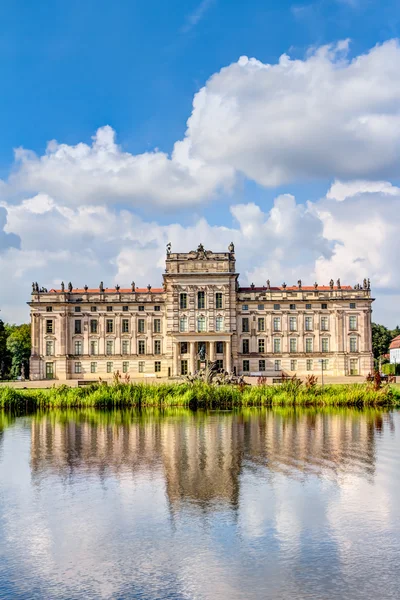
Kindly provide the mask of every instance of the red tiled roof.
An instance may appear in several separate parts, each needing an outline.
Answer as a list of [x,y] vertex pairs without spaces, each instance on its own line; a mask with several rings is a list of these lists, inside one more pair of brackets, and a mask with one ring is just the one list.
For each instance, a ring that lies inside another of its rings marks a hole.
[[273,287],[267,288],[266,286],[258,287],[240,287],[238,292],[249,292],[254,291],[258,292],[271,291],[312,291],[349,290],[354,289],[350,286],[343,285],[339,289],[336,285],[332,288],[329,286],[319,286],[316,288],[313,286],[303,286],[300,288],[297,286],[288,286],[284,289],[282,286],[278,287]]
[[[135,293],[160,293],[164,292],[164,288],[151,288],[150,292],[147,288],[136,288]],[[75,294],[96,293],[100,293],[99,288],[93,289],[86,289],[88,290],[77,288],[73,288],[71,293]],[[124,289],[120,288],[118,292],[115,288],[104,288],[104,293],[133,293],[131,288]],[[67,288],[64,292],[59,289],[50,289],[49,293],[70,293]]]
[[390,344],[389,349],[391,350],[395,349],[400,348],[400,335],[399,335],[395,337]]

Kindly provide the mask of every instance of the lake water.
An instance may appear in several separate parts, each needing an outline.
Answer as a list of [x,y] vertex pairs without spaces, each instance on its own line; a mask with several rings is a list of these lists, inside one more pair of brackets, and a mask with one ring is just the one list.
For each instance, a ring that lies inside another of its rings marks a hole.
[[328,409],[324,410],[250,409],[236,412],[145,411],[56,411],[15,418],[0,412],[0,598],[77,599],[105,598],[226,600],[281,599],[400,599],[400,413],[374,410]]

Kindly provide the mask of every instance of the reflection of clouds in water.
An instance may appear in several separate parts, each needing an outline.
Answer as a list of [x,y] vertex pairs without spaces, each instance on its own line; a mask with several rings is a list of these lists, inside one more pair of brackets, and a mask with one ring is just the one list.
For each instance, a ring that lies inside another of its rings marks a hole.
[[[374,431],[362,415],[334,415],[331,423],[318,418],[311,438],[306,437],[309,422],[300,415],[286,419],[262,412],[247,420],[237,415],[204,417],[200,432],[195,418],[150,424],[133,424],[92,428],[42,421],[30,431],[19,426],[4,431],[0,476],[1,546],[6,547],[8,577],[15,580],[14,596],[37,589],[37,597],[84,598],[139,597],[150,599],[159,597],[242,600],[307,598],[316,593],[319,599],[335,597],[336,589],[345,599],[356,568],[368,578],[370,546],[365,542],[372,540],[376,548],[383,548],[382,532],[393,532],[393,520],[399,516],[397,505],[399,466],[393,462],[390,474],[379,466],[379,452],[375,452]],[[393,568],[394,555],[389,551],[385,561]],[[5,572],[0,568],[0,597]],[[371,587],[375,593],[380,589],[375,579]],[[399,548],[400,531],[398,536],[392,547]],[[334,447],[335,458],[326,455]],[[308,456],[314,461],[309,470]]]

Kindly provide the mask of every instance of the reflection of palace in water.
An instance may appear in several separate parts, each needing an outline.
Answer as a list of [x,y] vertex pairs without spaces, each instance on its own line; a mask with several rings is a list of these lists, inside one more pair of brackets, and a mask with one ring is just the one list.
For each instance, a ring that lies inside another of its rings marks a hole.
[[309,411],[262,411],[253,411],[250,416],[239,413],[215,413],[211,415],[193,413],[119,422],[113,421],[113,414],[94,413],[90,416],[83,413],[74,420],[62,421],[53,414],[33,418],[31,429],[31,464],[33,477],[49,471],[64,477],[75,471],[107,477],[131,474],[132,477],[161,475],[165,481],[167,495],[171,504],[187,501],[204,506],[217,503],[236,505],[239,497],[240,475],[244,468],[265,468],[267,473],[289,472],[296,477],[309,473],[324,474],[363,472],[372,475],[375,468],[375,436],[391,419],[390,413],[346,411],[328,413]]

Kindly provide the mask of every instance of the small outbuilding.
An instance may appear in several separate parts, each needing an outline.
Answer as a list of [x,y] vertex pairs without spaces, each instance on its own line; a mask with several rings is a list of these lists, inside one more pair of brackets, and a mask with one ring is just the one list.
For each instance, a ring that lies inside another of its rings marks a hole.
[[392,341],[389,347],[390,355],[390,363],[393,364],[399,364],[400,366],[400,335],[397,335]]

